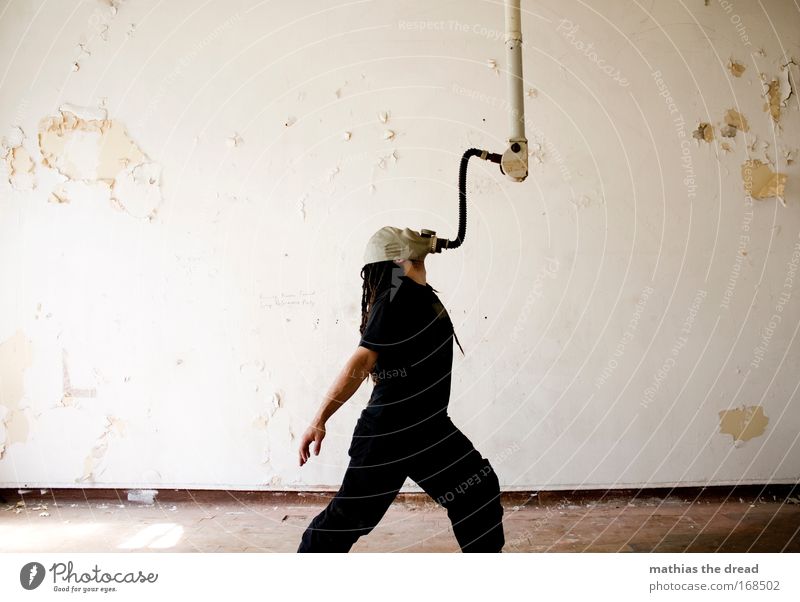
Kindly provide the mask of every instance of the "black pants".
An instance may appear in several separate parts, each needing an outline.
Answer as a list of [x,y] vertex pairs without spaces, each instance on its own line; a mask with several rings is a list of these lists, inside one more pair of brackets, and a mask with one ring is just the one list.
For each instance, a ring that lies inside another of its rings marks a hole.
[[388,433],[374,419],[362,413],[356,425],[348,453],[351,459],[339,490],[325,509],[312,520],[302,537],[298,552],[347,552],[360,536],[370,533],[387,511],[407,477],[416,482],[425,492],[446,509],[456,538],[463,552],[500,552],[505,542],[502,523],[503,509],[500,502],[499,481],[489,461],[482,457],[470,441],[447,416],[426,421],[420,426]]

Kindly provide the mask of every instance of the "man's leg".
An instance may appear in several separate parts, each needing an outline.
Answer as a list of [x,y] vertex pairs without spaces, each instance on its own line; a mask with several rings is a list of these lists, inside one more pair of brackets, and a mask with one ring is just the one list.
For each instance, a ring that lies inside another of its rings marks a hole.
[[446,509],[456,538],[463,552],[500,552],[505,542],[502,522],[503,510],[500,500],[499,480],[488,460],[482,457],[467,437],[448,419],[441,421],[433,421],[425,427],[430,431],[423,439],[427,441],[425,450],[413,456],[409,475],[425,492]]
[[359,419],[355,429],[352,443],[348,452],[351,458],[340,489],[324,510],[314,517],[303,535],[297,552],[348,552],[358,538],[371,532],[387,511],[406,478],[403,462],[389,462],[381,451],[386,448],[381,435],[377,435],[363,419]]

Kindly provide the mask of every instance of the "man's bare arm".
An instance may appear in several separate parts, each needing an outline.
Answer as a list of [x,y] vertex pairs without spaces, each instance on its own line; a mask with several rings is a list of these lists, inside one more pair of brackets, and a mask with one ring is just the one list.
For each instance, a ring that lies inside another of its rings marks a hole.
[[314,455],[318,455],[321,448],[321,442],[325,435],[325,423],[357,390],[374,366],[378,355],[375,351],[359,346],[348,360],[330,388],[326,395],[309,427],[301,438],[299,453],[299,462],[301,467],[310,457],[309,446],[315,442]]

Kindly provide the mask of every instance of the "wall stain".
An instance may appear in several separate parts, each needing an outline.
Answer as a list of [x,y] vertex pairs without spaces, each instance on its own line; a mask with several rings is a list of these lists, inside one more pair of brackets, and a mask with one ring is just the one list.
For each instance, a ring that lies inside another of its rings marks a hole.
[[29,428],[28,421],[23,410],[18,407],[24,395],[24,373],[32,365],[32,343],[20,329],[13,336],[0,344],[0,460],[2,458],[6,448],[14,443],[26,442],[28,436]]
[[743,406],[739,409],[729,410],[725,410],[718,412],[720,419],[720,434],[727,434],[732,436],[734,442],[739,441],[747,441],[753,438],[763,435],[769,419],[765,415],[762,406]]
[[742,176],[745,192],[753,198],[760,200],[772,197],[778,197],[784,205],[783,199],[787,177],[784,173],[773,172],[770,166],[756,159],[746,161],[741,168]]

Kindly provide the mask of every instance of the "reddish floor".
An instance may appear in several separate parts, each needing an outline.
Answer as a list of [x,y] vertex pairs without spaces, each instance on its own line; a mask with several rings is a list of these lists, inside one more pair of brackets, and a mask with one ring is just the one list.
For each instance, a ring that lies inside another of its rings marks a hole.
[[[74,489],[36,490],[18,494],[16,490],[0,490],[0,551],[90,552],[95,551],[294,552],[309,520],[322,509],[330,494],[317,493],[160,490],[152,504],[128,501],[128,490]],[[796,488],[781,486],[751,487],[597,492],[543,492],[531,494],[504,494],[506,545],[503,552],[800,552],[800,503]],[[422,494],[401,494],[374,532],[356,542],[353,552],[455,552],[459,550],[444,510]]]

